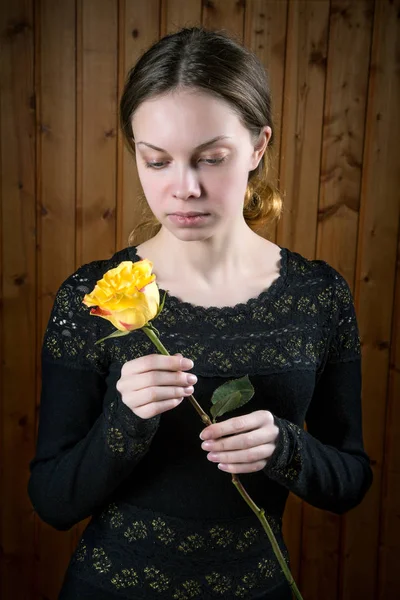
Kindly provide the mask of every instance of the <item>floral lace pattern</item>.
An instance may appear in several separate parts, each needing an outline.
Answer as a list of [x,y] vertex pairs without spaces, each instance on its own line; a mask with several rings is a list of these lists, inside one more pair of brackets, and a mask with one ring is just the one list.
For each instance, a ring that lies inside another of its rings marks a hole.
[[[179,352],[195,361],[197,373],[206,376],[242,376],[246,374],[266,374],[283,370],[300,369],[320,370],[326,360],[333,361],[350,360],[360,355],[360,343],[353,302],[348,285],[338,273],[323,261],[310,261],[295,253],[282,249],[281,277],[257,297],[237,306],[220,308],[195,306],[168,295],[163,311],[154,322],[171,354]],[[154,348],[147,336],[140,330],[124,338],[116,338],[112,344],[93,344],[112,331],[112,326],[101,319],[92,317],[82,302],[83,295],[89,292],[108,269],[115,267],[122,260],[138,260],[134,247],[118,252],[111,260],[94,262],[82,267],[63,283],[57,295],[44,340],[44,355],[53,360],[63,360],[75,366],[94,369],[105,374],[111,364],[120,364],[152,352]]]
[[277,460],[270,460],[265,469],[266,474],[273,472],[276,478],[283,483],[286,481],[294,481],[298,479],[301,473],[303,464],[302,455],[302,440],[301,435],[303,430],[298,425],[278,418],[275,415],[274,420],[280,431],[279,446],[276,453]]
[[[193,598],[203,599],[217,597],[248,598],[258,591],[283,579],[283,574],[274,556],[261,526],[250,517],[240,522],[217,522],[197,521],[189,524],[192,533],[188,535],[188,522],[158,514],[145,509],[137,509],[140,519],[129,520],[125,507],[112,502],[99,516],[101,531],[97,536],[92,533],[99,525],[95,522],[87,529],[76,550],[73,559],[80,576],[91,577],[95,572],[100,576],[103,589],[125,590],[128,598],[146,598],[152,591],[157,592],[157,597],[182,599]],[[289,565],[289,557],[281,537],[281,521],[268,515],[268,520],[282,547],[282,552]],[[194,569],[190,576],[180,569],[174,569],[173,564],[178,560],[181,553],[190,559],[190,569]],[[123,532],[124,544],[131,549],[129,555],[122,546],[117,556],[111,539],[119,532]],[[221,567],[228,551],[230,568]],[[141,543],[140,554],[134,551],[137,543]],[[102,546],[90,542],[102,539]]]
[[[313,382],[327,364],[358,359],[360,355],[360,344],[353,302],[348,285],[338,273],[323,261],[309,261],[295,253],[282,249],[281,277],[257,297],[235,307],[209,308],[195,306],[168,295],[164,308],[154,323],[170,354],[181,353],[194,361],[196,375],[205,378],[218,377],[263,376],[293,371],[295,381],[300,371]],[[92,519],[73,557],[74,575],[112,594],[119,590],[122,598],[152,598],[250,598],[266,589],[271,589],[284,579],[267,537],[253,514],[236,520],[202,521],[181,520],[135,507],[135,489],[132,485],[132,503],[123,508],[117,500]],[[124,362],[155,352],[154,346],[142,331],[95,345],[96,341],[114,331],[111,324],[103,319],[92,317],[82,300],[104,273],[124,260],[137,260],[135,249],[130,248],[119,252],[110,259],[86,264],[65,281],[58,291],[44,339],[43,359],[77,369],[94,371],[104,378],[119,371]],[[117,470],[132,459],[132,465],[142,459],[142,468],[158,440],[149,448],[160,422],[159,417],[147,420],[136,419],[111,389],[103,408],[101,448],[112,458],[112,468]],[[284,487],[301,479],[307,457],[302,450],[301,427],[281,418],[279,443],[282,447],[265,471],[271,470],[273,479]],[[281,523],[268,516],[287,561],[288,557],[281,535]],[[295,393],[293,404],[299,409]]]

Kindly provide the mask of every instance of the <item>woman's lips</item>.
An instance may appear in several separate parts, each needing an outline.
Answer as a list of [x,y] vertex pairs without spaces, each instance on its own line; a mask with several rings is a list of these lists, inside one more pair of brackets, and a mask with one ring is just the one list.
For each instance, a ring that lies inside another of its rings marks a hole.
[[173,222],[178,225],[189,226],[198,225],[202,224],[207,220],[210,215],[208,214],[201,214],[194,216],[179,215],[175,214],[172,214],[167,217]]

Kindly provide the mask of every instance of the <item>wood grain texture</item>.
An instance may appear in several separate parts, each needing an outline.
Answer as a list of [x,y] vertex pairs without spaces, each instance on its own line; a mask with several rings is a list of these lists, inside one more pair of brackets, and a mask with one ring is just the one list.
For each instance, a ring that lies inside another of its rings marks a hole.
[[237,39],[242,41],[244,33],[244,15],[246,2],[242,0],[203,0],[203,5],[202,24],[207,28],[211,30],[224,30]]
[[389,598],[395,598],[400,589],[400,571],[398,567],[400,552],[400,533],[399,529],[400,517],[400,453],[398,449],[400,445],[400,234],[397,252],[397,266],[395,296],[395,309],[393,315],[391,348],[390,353],[389,382],[383,467],[380,529],[378,549],[379,553],[377,599],[382,600]]
[[366,448],[373,462],[374,484],[346,527],[344,534],[343,549],[346,559],[343,569],[341,598],[348,600],[358,597],[372,600],[378,598],[378,549],[382,468],[388,385],[389,359],[399,218],[399,205],[398,192],[400,185],[397,149],[400,131],[398,118],[394,118],[400,104],[399,81],[399,1],[381,0],[375,4],[374,25],[369,84],[366,135],[363,162],[360,222],[357,256],[356,285],[355,291],[361,337],[363,346],[363,419]]
[[[333,0],[331,7],[328,60],[325,98],[320,193],[318,217],[317,256],[326,260],[342,274],[353,290],[360,200],[361,179],[370,55],[371,51],[372,24],[374,5],[373,0],[360,0],[354,3],[347,0]],[[352,56],[352,61],[346,60],[347,56]]]
[[202,9],[202,0],[192,0],[191,2],[187,2],[187,0],[161,0],[161,13],[160,36],[162,36],[176,31],[184,27],[195,27],[201,25]]
[[118,4],[113,0],[85,0],[82,4],[82,53],[78,60],[82,60],[82,203],[77,235],[82,237],[82,254],[79,258],[80,263],[108,257],[116,250],[116,227],[117,137],[117,97],[118,65],[117,56]]
[[[36,84],[40,96],[38,104],[38,249],[37,253],[38,271],[38,310],[37,333],[39,344],[37,350],[39,367],[40,356],[39,351],[56,293],[60,285],[75,270],[75,174],[76,170],[75,149],[75,105],[76,101],[75,80],[75,1],[71,0],[62,3],[55,3],[50,0],[41,0],[36,7],[36,51],[37,61]],[[64,573],[68,563],[73,543],[73,533],[58,532],[38,519],[36,550],[37,559],[36,592],[39,598],[55,598],[58,593]],[[40,394],[37,398],[39,411]]]
[[280,167],[280,186],[285,196],[284,214],[278,226],[278,244],[291,248],[309,258],[314,258],[317,229],[317,220],[322,132],[329,18],[329,0],[313,1],[301,1],[289,3],[283,110]]
[[[267,71],[272,99],[273,121],[273,158],[270,176],[272,184],[278,187],[279,171],[279,163],[282,122],[285,65],[287,36],[287,21],[288,3],[284,0],[256,0],[246,4],[244,41],[245,45],[253,51],[261,61]],[[264,236],[272,241],[276,241],[276,222],[267,228]]]
[[[335,0],[331,5],[322,148],[316,258],[325,260],[342,274],[353,290],[359,213],[362,161],[373,9],[373,3],[369,0],[352,3],[345,0]],[[341,529],[343,518],[328,512],[322,511],[305,504],[303,518],[302,574],[303,590],[306,597],[323,597],[327,600],[334,600],[338,597],[341,562]],[[349,61],[344,58],[350,55],[354,56],[354,61]]]
[[[0,6],[0,50],[1,54],[0,123],[0,191],[1,203],[2,311],[1,413],[0,417],[1,465],[0,477],[1,511],[0,525],[1,541],[0,597],[18,600],[29,597],[34,575],[34,514],[26,491],[29,474],[28,465],[34,450],[35,423],[36,335],[35,327],[36,309],[36,279],[35,256],[36,234],[35,193],[35,109],[34,86],[34,23],[32,2],[17,0]],[[24,77],[16,77],[17,73],[23,73]]]

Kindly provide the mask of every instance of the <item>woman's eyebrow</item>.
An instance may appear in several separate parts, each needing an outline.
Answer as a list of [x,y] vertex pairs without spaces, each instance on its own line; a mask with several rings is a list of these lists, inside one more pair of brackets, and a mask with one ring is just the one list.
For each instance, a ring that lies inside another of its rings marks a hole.
[[[231,138],[233,136],[227,136],[221,135],[201,144],[194,149],[196,150],[200,150],[213,144],[220,140],[225,139]],[[167,151],[163,149],[146,142],[142,141],[138,142],[137,141],[137,145],[141,145],[139,144],[145,145],[153,149],[162,152],[166,152],[167,154]]]

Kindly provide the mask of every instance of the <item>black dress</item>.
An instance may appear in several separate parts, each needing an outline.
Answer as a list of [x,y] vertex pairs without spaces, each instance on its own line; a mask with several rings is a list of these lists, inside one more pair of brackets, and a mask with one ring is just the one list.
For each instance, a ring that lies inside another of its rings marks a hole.
[[[124,337],[93,343],[115,330],[106,320],[91,316],[81,300],[104,274],[124,260],[141,260],[133,246],[116,253],[111,259],[93,262],[78,269],[59,289],[43,342],[41,411],[36,456],[32,462],[29,492],[34,508],[44,521],[63,531],[89,516],[93,516],[69,564],[60,599],[189,599],[234,598],[279,600],[292,596],[262,526],[231,483],[231,476],[206,459],[199,437],[203,424],[187,400],[175,409],[149,420],[140,419],[123,403],[115,385],[124,362],[158,351],[140,329]],[[282,533],[282,517],[289,490],[315,507],[341,514],[358,505],[371,485],[372,473],[362,440],[360,346],[352,296],[344,279],[324,261],[310,261],[282,247],[280,277],[260,295],[234,307],[212,308],[196,307],[168,294],[163,311],[154,322],[170,355],[179,352],[195,361],[192,371],[199,378],[193,395],[208,413],[212,392],[226,380],[249,375],[256,392],[250,403],[222,418],[228,418],[258,410],[270,410],[280,431],[277,447],[263,471],[239,477],[252,498],[264,510],[288,564],[289,559]]]

